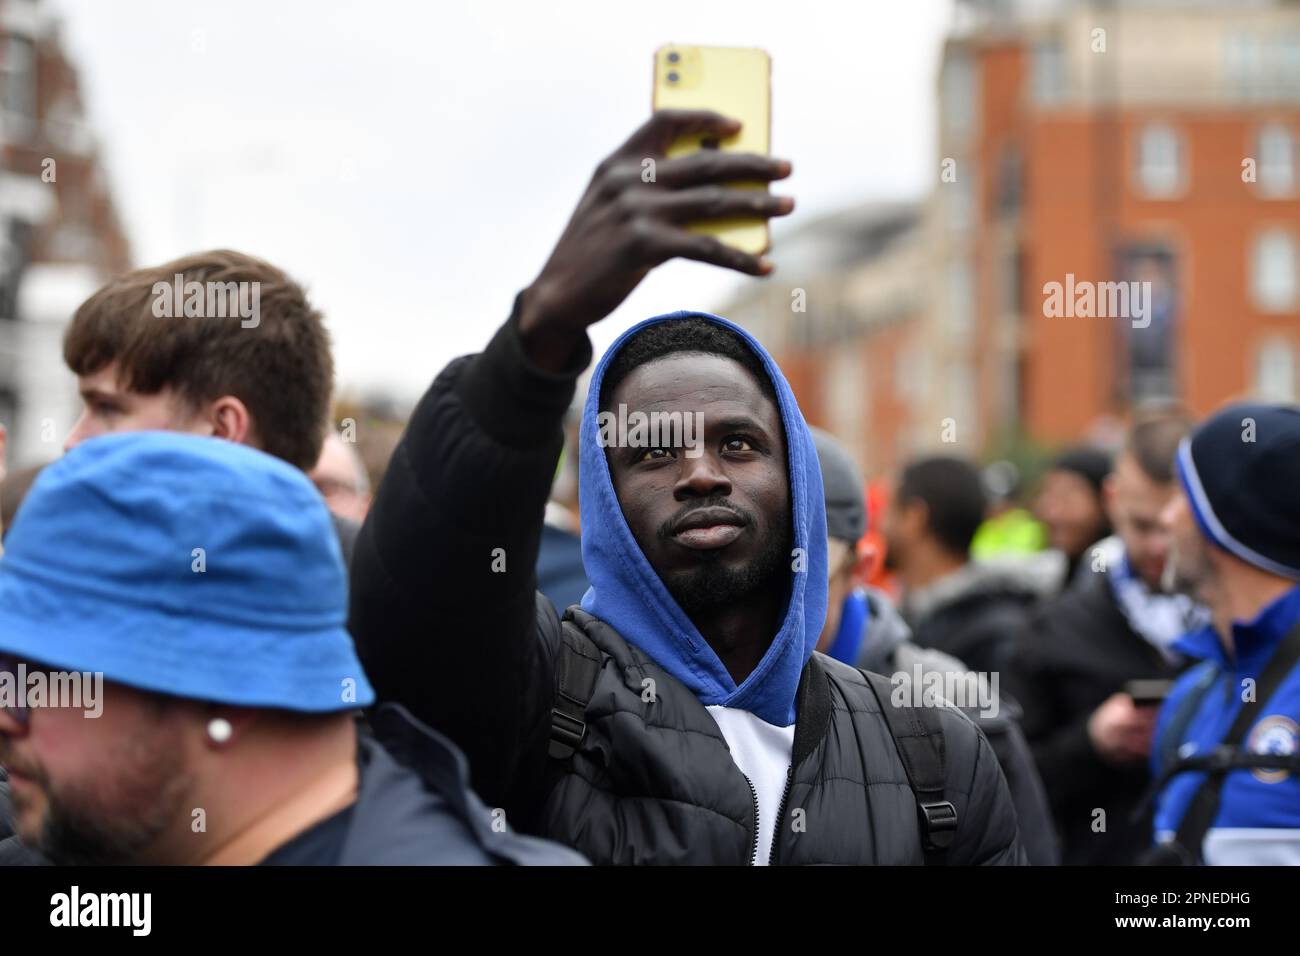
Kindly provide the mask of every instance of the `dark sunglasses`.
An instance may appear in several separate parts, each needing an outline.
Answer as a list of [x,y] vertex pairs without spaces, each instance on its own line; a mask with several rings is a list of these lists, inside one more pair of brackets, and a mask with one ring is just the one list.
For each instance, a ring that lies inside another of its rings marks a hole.
[[[19,662],[15,659],[0,654],[0,675],[7,674],[12,675],[11,686],[20,699],[23,695],[23,689],[19,683]],[[29,712],[28,707],[5,700],[5,696],[0,687],[0,708],[20,723],[26,725],[29,719]]]

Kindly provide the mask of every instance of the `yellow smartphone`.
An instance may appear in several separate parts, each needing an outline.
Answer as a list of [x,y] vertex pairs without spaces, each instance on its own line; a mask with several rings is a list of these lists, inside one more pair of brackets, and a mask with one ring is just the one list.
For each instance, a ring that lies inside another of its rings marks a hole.
[[[681,137],[667,152],[671,159],[705,148],[768,154],[770,149],[770,56],[763,49],[695,46],[668,44],[655,51],[653,109],[709,109],[742,122],[740,133],[719,141],[696,135]],[[730,218],[691,223],[688,229],[715,237],[721,242],[758,256],[770,248],[768,220],[759,218]],[[767,190],[767,183],[735,183],[737,187]]]

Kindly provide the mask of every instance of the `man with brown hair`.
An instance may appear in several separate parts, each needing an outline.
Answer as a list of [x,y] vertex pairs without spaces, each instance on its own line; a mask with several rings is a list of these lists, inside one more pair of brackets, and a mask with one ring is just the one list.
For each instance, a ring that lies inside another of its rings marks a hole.
[[1175,406],[1139,411],[1129,431],[1125,445],[1102,489],[1108,515],[1116,533],[1083,554],[1080,571],[1064,593],[1042,608],[1019,644],[1003,686],[1024,708],[1022,725],[1036,759],[1063,841],[1063,862],[1070,864],[1131,864],[1149,843],[1150,823],[1129,820],[1148,785],[1147,765],[1158,702],[1129,696],[1128,681],[1170,679],[1179,672],[1183,660],[1170,646],[1193,626],[1198,610],[1188,598],[1163,592],[1162,580],[1171,541],[1159,515],[1176,493],[1174,457],[1192,422]]
[[307,472],[317,463],[325,435],[334,371],[328,333],[301,286],[271,264],[241,253],[219,250],[190,255],[158,266],[132,271],[112,280],[81,305],[64,337],[64,359],[77,378],[86,409],[65,441],[65,451],[96,435],[137,430],[171,430],[216,436],[261,449]]
[[[100,288],[78,308],[64,338],[64,361],[77,376],[85,410],[63,443],[66,452],[89,439],[112,433],[154,430],[177,431],[222,438],[265,451],[306,472],[317,464],[324,442],[333,383],[333,364],[328,333],[301,286],[279,269],[253,256],[217,249],[126,273]],[[359,525],[332,516],[346,566]],[[37,862],[36,856],[12,848],[0,850],[0,863]],[[6,785],[0,770],[0,840],[8,833]]]

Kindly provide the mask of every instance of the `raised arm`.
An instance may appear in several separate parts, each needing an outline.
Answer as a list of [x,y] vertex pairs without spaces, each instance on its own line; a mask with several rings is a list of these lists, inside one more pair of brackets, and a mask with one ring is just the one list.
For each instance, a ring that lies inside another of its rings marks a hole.
[[[690,221],[741,215],[771,217],[791,211],[792,200],[722,184],[783,179],[790,163],[763,156],[706,151],[669,161],[665,151],[678,136],[697,131],[724,137],[739,129],[735,122],[705,111],[664,111],[656,114],[599,167],[542,272],[519,296],[513,313],[482,354],[453,361],[437,378],[415,411],[378,491],[353,555],[350,626],[369,676],[382,700],[396,701],[454,740],[469,756],[475,785],[491,806],[525,805],[541,779],[554,690],[553,657],[559,631],[554,612],[535,596],[535,565],[549,486],[562,442],[561,421],[579,375],[592,358],[586,329],[617,307],[653,267],[674,257],[691,258],[759,276],[771,271],[769,263],[684,228]],[[647,157],[656,161],[654,182],[642,179]]]

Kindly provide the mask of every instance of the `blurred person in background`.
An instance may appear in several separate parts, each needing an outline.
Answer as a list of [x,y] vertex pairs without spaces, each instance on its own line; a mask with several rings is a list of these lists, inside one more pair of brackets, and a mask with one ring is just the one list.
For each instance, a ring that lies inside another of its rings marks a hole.
[[859,544],[860,554],[864,560],[859,563],[856,580],[867,587],[881,591],[892,600],[896,600],[898,590],[895,576],[887,566],[885,557],[887,546],[883,531],[890,493],[890,483],[887,477],[879,477],[867,482],[865,486],[866,516],[867,529]]
[[[896,688],[919,674],[967,674],[969,669],[960,661],[942,652],[917,646],[886,593],[859,584],[861,566],[871,558],[859,548],[867,527],[867,511],[861,475],[847,450],[830,434],[814,427],[813,434],[822,471],[827,517],[829,583],[826,621],[816,649],[851,666],[891,677]],[[1056,840],[1044,790],[1027,744],[1017,722],[1018,707],[1004,696],[994,707],[984,708],[969,700],[960,708],[984,733],[997,756],[1016,809],[1022,845],[1031,865],[1055,865],[1058,861]],[[988,689],[987,679],[979,675]]]
[[[1004,685],[1024,709],[1023,724],[1051,800],[1067,864],[1132,864],[1147,845],[1151,819],[1130,820],[1148,785],[1147,763],[1158,702],[1137,702],[1124,691],[1128,681],[1171,679],[1181,670],[1181,658],[1171,645],[1197,622],[1197,609],[1188,597],[1163,593],[1162,584],[1170,538],[1159,517],[1176,493],[1174,458],[1180,441],[1192,424],[1178,409],[1139,412],[1102,490],[1115,536],[1100,541],[1096,555],[1083,563],[1075,583],[1040,610],[1017,647]],[[1096,826],[1096,810],[1105,810],[1105,829]]]
[[353,444],[344,440],[342,436],[330,429],[326,436],[318,462],[309,475],[324,499],[331,513],[359,525],[364,519],[372,500],[368,474]]
[[1002,672],[1018,634],[1026,627],[1028,612],[1056,582],[1054,576],[1043,572],[1036,565],[972,561],[970,553],[971,542],[986,513],[985,493],[977,469],[962,459],[941,456],[919,459],[907,465],[899,476],[885,520],[886,562],[897,574],[902,588],[901,610],[917,644],[942,651],[961,660],[975,672]]
[[1111,471],[1111,458],[1104,451],[1087,446],[1078,446],[1061,453],[1051,464],[1041,480],[1034,504],[1035,515],[1045,525],[1048,545],[1064,555],[1067,566],[1063,586],[1070,586],[1093,545],[1111,533],[1102,491],[1104,482]]
[[579,459],[578,440],[580,409],[571,408],[565,420],[565,444],[561,452],[545,513],[544,522],[536,566],[537,588],[552,604],[558,614],[562,614],[569,606],[579,604],[589,585],[583,563],[578,496],[579,485],[578,466]]
[[469,791],[464,758],[453,745],[396,708],[380,708],[363,734],[353,715],[374,698],[345,627],[347,599],[339,545],[320,497],[300,470],[257,450],[189,435],[149,432],[91,439],[43,472],[15,525],[0,571],[0,669],[11,675],[34,671],[102,676],[102,696],[94,715],[64,699],[0,707],[0,762],[7,770],[22,845],[57,864],[374,865],[580,862],[575,853],[498,829],[493,813]]
[[[128,431],[169,430],[217,437],[263,450],[306,472],[318,464],[325,439],[334,374],[329,336],[320,313],[310,304],[302,287],[274,265],[238,252],[219,250],[187,256],[158,266],[131,271],[112,280],[79,306],[64,336],[64,361],[76,376],[85,409],[65,441],[65,451],[94,436]],[[257,291],[255,316],[245,320],[230,307],[233,303],[209,294],[195,310],[167,300],[177,284],[197,283],[207,291],[222,287]],[[347,562],[358,526],[348,518],[332,517]]]
[[1242,403],[1219,410],[1181,442],[1177,456],[1178,489],[1161,515],[1170,538],[1169,581],[1207,606],[1211,622],[1180,639],[1175,649],[1200,662],[1181,676],[1158,715],[1151,761],[1157,795],[1154,820],[1155,848],[1143,862],[1163,864],[1251,865],[1300,865],[1300,583],[1300,407]]
[[986,518],[977,531],[971,546],[972,557],[976,560],[984,560],[1000,557],[1016,557],[1037,554],[1046,546],[1046,531],[1029,511],[1018,504],[1021,482],[1020,471],[1013,462],[1002,460],[990,463],[980,472],[989,505]]
[[347,434],[347,440],[359,457],[367,475],[367,484],[370,489],[377,489],[382,481],[393,452],[402,434],[409,412],[404,403],[385,395],[372,395],[367,397],[339,396],[335,398],[333,420],[338,423],[339,431]]

